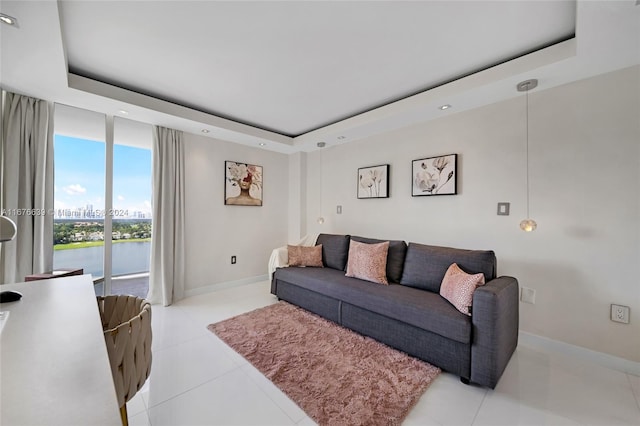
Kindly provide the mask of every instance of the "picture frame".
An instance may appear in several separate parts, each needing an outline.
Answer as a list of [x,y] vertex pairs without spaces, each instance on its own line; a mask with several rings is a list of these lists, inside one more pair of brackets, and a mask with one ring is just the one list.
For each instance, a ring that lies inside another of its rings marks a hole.
[[423,158],[412,161],[412,196],[457,195],[457,154],[449,154],[440,156]]
[[357,199],[383,198],[389,198],[389,172],[390,166],[388,163],[383,165],[371,166],[358,169],[357,188]]
[[262,206],[263,202],[263,167],[246,163],[231,161],[225,161],[225,184],[224,199],[225,205],[252,206]]

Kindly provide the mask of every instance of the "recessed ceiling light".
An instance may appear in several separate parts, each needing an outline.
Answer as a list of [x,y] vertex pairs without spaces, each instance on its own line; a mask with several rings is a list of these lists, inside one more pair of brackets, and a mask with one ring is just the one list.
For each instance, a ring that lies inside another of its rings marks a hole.
[[448,104],[446,104],[439,107],[440,110],[445,110],[451,108],[452,106]]
[[17,19],[8,15],[4,14],[5,13],[0,13],[0,21],[6,24],[17,27]]
[[208,129],[202,129],[201,132],[206,134],[210,132]]
[[317,147],[322,148],[326,146],[326,143],[321,141],[322,142],[318,142],[317,144]]
[[259,146],[263,147],[267,145],[265,144],[267,143],[261,142],[260,141]]
[[123,115],[128,115],[129,113],[128,111],[124,110],[120,110],[117,112]]

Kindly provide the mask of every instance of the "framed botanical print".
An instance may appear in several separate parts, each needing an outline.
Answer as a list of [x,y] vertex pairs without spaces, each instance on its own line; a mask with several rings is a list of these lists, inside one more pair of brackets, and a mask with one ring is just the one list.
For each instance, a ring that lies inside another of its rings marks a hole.
[[389,198],[389,164],[376,166],[366,167],[358,169],[357,196],[358,199],[376,198]]
[[412,163],[412,196],[452,195],[457,194],[457,154],[452,154],[436,157],[432,157],[414,160]]

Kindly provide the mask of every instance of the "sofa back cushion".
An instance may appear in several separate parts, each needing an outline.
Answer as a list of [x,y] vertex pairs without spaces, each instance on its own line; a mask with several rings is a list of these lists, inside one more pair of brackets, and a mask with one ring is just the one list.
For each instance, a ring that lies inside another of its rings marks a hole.
[[386,273],[388,281],[392,283],[399,283],[402,277],[403,268],[407,249],[407,244],[403,241],[395,240],[383,240],[373,239],[355,236],[351,236],[351,240],[368,244],[377,244],[389,241],[389,245],[386,268]]
[[316,241],[316,245],[322,245],[322,257],[324,266],[327,267],[339,270],[344,271],[347,263],[350,235],[320,234]]
[[469,274],[483,273],[487,282],[495,278],[497,261],[494,251],[469,250],[409,243],[407,250],[402,277],[400,283],[408,286],[427,290],[438,293],[443,279],[450,264],[457,263],[462,270]]

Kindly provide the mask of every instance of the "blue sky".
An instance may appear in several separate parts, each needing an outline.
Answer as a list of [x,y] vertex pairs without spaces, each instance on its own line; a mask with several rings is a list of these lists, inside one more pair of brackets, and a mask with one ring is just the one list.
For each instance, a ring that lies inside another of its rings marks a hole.
[[[105,175],[105,143],[59,135],[55,135],[54,144],[55,184],[54,208],[61,209],[84,207],[88,204],[92,204],[94,209],[104,209]],[[114,144],[114,155],[113,204],[114,209],[122,209],[132,211],[151,212],[151,151],[144,149]]]

